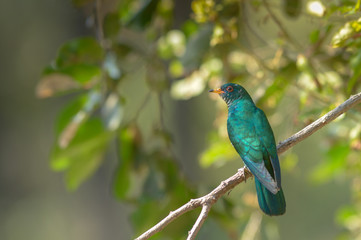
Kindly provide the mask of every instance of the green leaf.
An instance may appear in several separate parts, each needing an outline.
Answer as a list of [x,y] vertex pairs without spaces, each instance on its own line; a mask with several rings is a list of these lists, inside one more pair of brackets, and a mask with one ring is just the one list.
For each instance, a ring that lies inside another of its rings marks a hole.
[[55,64],[44,69],[43,76],[38,88],[38,96],[45,97],[54,95],[55,93],[78,88],[88,88],[98,81],[101,74],[100,64],[103,60],[103,50],[95,39],[88,37],[84,37],[67,42],[60,48],[56,59]]
[[171,88],[171,94],[173,98],[178,99],[186,100],[191,98],[197,96],[202,93],[206,85],[206,81],[208,80],[209,72],[198,70],[200,71],[194,71],[191,75],[184,79],[179,80],[172,85]]
[[[116,173],[114,181],[113,189],[115,196],[119,199],[131,199],[135,198],[138,199],[142,193],[142,186],[146,177],[148,173],[148,166],[142,165],[141,162],[144,157],[143,152],[141,148],[141,138],[139,130],[136,125],[131,125],[127,127],[119,130],[118,141],[119,150],[118,154],[119,158],[119,164]],[[146,158],[148,159],[148,155]]]
[[94,38],[90,37],[84,37],[82,38],[75,39],[66,43],[59,49],[57,58],[56,59],[56,69],[62,68],[79,64],[83,65],[98,65],[102,61],[104,56],[104,52],[100,45]]
[[119,164],[116,172],[113,186],[113,190],[115,195],[118,199],[125,199],[127,194],[130,187],[131,177],[130,173],[132,172],[131,166],[134,161],[136,147],[134,141],[134,137],[129,128],[124,129],[120,130],[119,137]]
[[99,66],[82,64],[76,64],[78,65],[74,65],[62,68],[59,72],[66,74],[70,76],[76,81],[84,86],[89,86],[96,81],[100,77],[101,71],[101,70]]
[[312,181],[316,183],[321,183],[325,182],[330,179],[335,175],[338,173],[342,172],[343,169],[346,163],[346,159],[350,152],[350,148],[349,144],[345,143],[339,143],[333,146],[332,146],[326,154],[326,161],[320,164],[312,171],[310,176]]
[[347,225],[351,222],[349,221],[356,220],[357,218],[358,212],[355,206],[345,206],[338,210],[337,215],[337,219],[336,217],[337,222],[343,225]]
[[[48,80],[50,77],[54,82],[54,78],[58,78],[57,82],[63,81],[69,85],[71,81],[75,82],[71,84],[79,86],[83,89],[86,89],[94,85],[99,79],[101,74],[101,70],[99,66],[95,65],[81,64],[75,64],[73,65],[60,68],[53,68],[49,67],[44,70],[43,77],[42,79]],[[52,90],[54,91],[57,89],[55,88]]]
[[194,18],[197,22],[201,22],[202,23],[211,21],[211,20],[216,18],[217,14],[215,7],[216,4],[215,1],[211,0],[195,0],[191,2],[191,7],[194,13]]
[[282,168],[285,171],[291,171],[297,166],[298,160],[298,155],[297,155],[293,153],[289,153],[281,162]]
[[214,25],[211,22],[200,27],[199,31],[192,35],[191,36],[186,46],[186,50],[184,54],[181,58],[181,61],[185,68],[190,71],[199,67],[201,63],[204,56],[210,47],[210,42],[213,32]]
[[289,17],[295,18],[299,16],[302,9],[302,0],[283,0],[283,9],[285,14]]
[[351,45],[354,40],[351,38],[354,38],[356,35],[357,34],[361,32],[361,18],[357,19],[359,20],[351,21],[347,22],[342,28],[340,28],[338,32],[334,35],[331,41],[331,45],[336,48],[339,47],[343,47],[351,43]]
[[103,160],[103,156],[110,140],[111,140],[112,134],[104,130],[99,119],[90,119],[80,126],[72,142],[64,149],[57,146],[55,147],[51,156],[51,166],[54,171],[66,171],[66,182],[69,190],[74,190],[97,170]]
[[113,12],[109,13],[104,17],[103,28],[105,38],[115,37],[119,33],[121,26],[119,14],[118,12]]
[[184,54],[185,48],[185,43],[186,41],[184,33],[178,30],[171,30],[164,36],[159,38],[158,43],[157,49],[158,55],[164,59],[171,59],[175,57],[176,56],[181,56]]
[[169,71],[170,75],[174,78],[177,78],[182,76],[184,71],[183,66],[179,60],[173,60],[175,61],[171,61],[169,65]]
[[94,173],[99,167],[103,160],[103,158],[104,152],[93,152],[93,154],[83,155],[76,155],[77,159],[75,160],[74,158],[73,162],[67,171],[66,176],[65,178],[66,182],[67,189],[73,191],[77,189],[81,184],[91,176],[94,174]]
[[149,25],[156,11],[159,1],[160,0],[146,0],[145,2],[135,15],[131,18],[127,24],[127,26],[137,29],[142,30],[147,26]]
[[55,130],[56,137],[58,137],[65,128],[71,121],[74,116],[75,115],[81,110],[87,101],[89,96],[86,94],[84,94],[79,96],[74,100],[73,100],[66,105],[62,110],[56,119]]
[[321,30],[317,29],[313,31],[312,31],[309,36],[310,41],[313,45],[314,44],[319,40],[320,35],[320,31]]
[[[136,234],[137,233],[141,233],[145,231],[150,227],[148,226],[153,226],[159,219],[164,213],[164,210],[162,206],[159,206],[159,203],[155,201],[147,201],[137,206],[136,210],[133,213],[131,217],[132,224],[135,229]],[[153,214],[155,209],[157,210],[157,214]]]
[[213,164],[224,164],[226,160],[227,161],[237,158],[237,153],[229,142],[219,138],[220,137],[216,135],[218,134],[213,134],[211,138],[211,142],[207,150],[206,150],[201,154],[200,161],[200,165],[203,167],[208,167],[212,165]]
[[[62,121],[61,131],[59,135],[59,146],[62,148],[66,148],[72,140],[76,134],[80,126],[89,118],[91,114],[99,104],[101,99],[101,94],[96,91],[91,91],[85,98],[85,100],[78,100],[83,101],[82,105],[74,115],[69,115],[69,112],[74,110],[76,108],[71,107],[68,113],[67,111],[65,115],[61,117]],[[76,104],[79,108],[78,102]]]
[[192,35],[196,33],[199,29],[199,25],[192,20],[189,20],[185,21],[181,28],[183,33],[184,33],[187,38],[188,38]]

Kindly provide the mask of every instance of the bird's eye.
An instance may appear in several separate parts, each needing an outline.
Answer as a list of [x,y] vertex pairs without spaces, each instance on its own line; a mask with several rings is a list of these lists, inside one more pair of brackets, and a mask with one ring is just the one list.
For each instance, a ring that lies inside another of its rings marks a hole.
[[229,86],[225,89],[229,92],[232,92],[233,91],[233,87],[231,86]]

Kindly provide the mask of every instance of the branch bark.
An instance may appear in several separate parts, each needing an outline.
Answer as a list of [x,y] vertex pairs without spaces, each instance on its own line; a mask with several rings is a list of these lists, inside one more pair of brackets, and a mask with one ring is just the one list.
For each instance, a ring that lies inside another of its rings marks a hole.
[[[202,210],[196,222],[190,231],[189,231],[187,240],[195,239],[196,235],[206,219],[211,208],[218,200],[222,196],[231,190],[239,184],[247,180],[252,175],[247,168],[243,167],[237,173],[220,183],[213,191],[202,197],[195,199],[191,199],[190,201],[174,211],[171,211],[164,219],[137,238],[135,240],[144,240],[148,239],[156,233],[159,232],[167,226],[171,222],[187,212],[202,206]],[[279,143],[277,147],[278,154],[281,154],[298,143],[302,141],[344,113],[357,104],[361,103],[361,91],[360,93],[353,95],[347,100],[337,107],[301,130],[289,138]]]

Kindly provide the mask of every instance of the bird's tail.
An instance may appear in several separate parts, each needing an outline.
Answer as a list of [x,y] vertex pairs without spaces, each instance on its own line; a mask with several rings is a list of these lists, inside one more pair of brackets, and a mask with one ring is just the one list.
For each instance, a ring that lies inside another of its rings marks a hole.
[[271,193],[268,189],[263,186],[262,183],[255,178],[256,189],[258,198],[259,205],[263,212],[270,216],[277,215],[281,215],[285,213],[286,208],[286,204],[282,188],[275,194]]

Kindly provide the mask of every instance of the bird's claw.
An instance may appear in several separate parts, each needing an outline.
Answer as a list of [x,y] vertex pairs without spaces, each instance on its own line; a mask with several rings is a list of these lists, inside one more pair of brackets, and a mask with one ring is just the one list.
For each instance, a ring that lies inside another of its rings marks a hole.
[[246,167],[248,171],[248,169],[245,165],[244,167],[238,169],[238,171],[239,173],[240,171],[242,178],[243,176],[245,183],[247,179],[246,178],[246,173],[245,175]]

